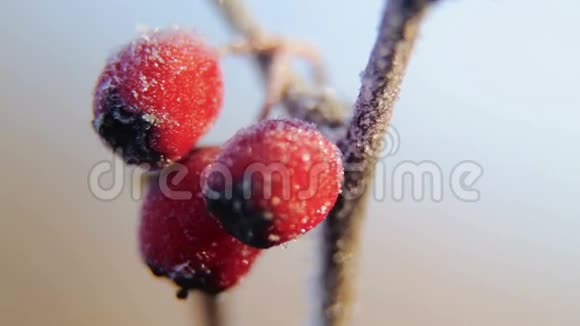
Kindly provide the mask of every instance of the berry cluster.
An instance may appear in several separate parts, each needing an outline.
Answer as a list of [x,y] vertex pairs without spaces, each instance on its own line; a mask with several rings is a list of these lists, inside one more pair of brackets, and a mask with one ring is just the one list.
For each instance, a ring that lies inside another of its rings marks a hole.
[[342,160],[338,149],[312,125],[300,120],[265,120],[240,131],[221,147],[196,147],[199,138],[205,134],[217,117],[223,101],[223,85],[217,52],[203,43],[193,32],[181,29],[167,29],[149,32],[123,47],[109,60],[99,78],[95,90],[93,127],[104,142],[129,164],[138,164],[158,173],[150,183],[147,196],[142,206],[138,240],[142,258],[155,275],[171,278],[180,288],[177,296],[184,299],[190,289],[198,289],[207,293],[218,293],[235,285],[250,269],[262,249],[281,244],[298,237],[313,228],[323,220],[333,206],[340,191],[343,175]]

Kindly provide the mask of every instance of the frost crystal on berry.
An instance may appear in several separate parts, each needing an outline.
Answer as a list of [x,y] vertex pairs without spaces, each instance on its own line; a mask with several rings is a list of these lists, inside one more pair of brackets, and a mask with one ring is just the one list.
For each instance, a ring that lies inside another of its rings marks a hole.
[[194,151],[182,161],[168,169],[167,178],[160,177],[152,182],[141,211],[141,220],[139,230],[139,244],[142,257],[154,274],[172,279],[180,288],[177,297],[184,298],[190,289],[198,289],[208,293],[218,293],[235,285],[250,269],[261,250],[246,245],[225,232],[220,224],[207,212],[200,188],[200,175],[204,169],[214,158],[220,148],[203,148]]
[[109,59],[96,85],[93,107],[94,115],[93,126],[106,144],[120,154],[127,163],[134,164],[148,163],[156,168],[179,159],[188,153],[198,140],[210,127],[221,109],[223,94],[222,78],[217,55],[214,50],[205,45],[192,31],[176,28],[148,32],[122,48]]
[[204,193],[209,210],[221,221],[226,231],[245,243],[260,248],[266,248],[286,242],[303,234],[314,227],[324,219],[334,204],[340,192],[343,176],[342,158],[338,148],[326,138],[312,125],[300,120],[268,120],[241,131],[225,144],[222,151],[208,170]]

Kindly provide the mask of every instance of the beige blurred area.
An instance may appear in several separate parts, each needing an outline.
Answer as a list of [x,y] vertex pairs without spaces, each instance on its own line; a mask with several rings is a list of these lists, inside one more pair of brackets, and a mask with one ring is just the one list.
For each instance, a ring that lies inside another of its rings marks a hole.
[[[580,185],[579,112],[580,4],[576,1],[504,1],[446,1],[428,17],[415,52],[394,117],[398,150],[381,162],[377,183],[388,195],[371,201],[363,239],[354,325],[444,326],[580,326],[580,212],[577,189]],[[129,183],[115,200],[98,200],[88,185],[90,170],[98,163],[113,159],[90,128],[91,93],[96,77],[110,51],[131,38],[139,26],[165,26],[178,23],[196,27],[212,43],[221,44],[234,39],[205,0],[138,1],[6,0],[0,2],[0,326],[202,325],[196,300],[178,301],[171,283],[154,278],[138,259],[135,235],[139,202],[132,199]],[[364,68],[383,1],[291,0],[270,1],[252,0],[247,3],[268,29],[312,41],[320,47],[338,93],[354,100],[359,86],[358,74]],[[305,238],[264,254],[247,280],[222,298],[230,325],[307,325],[316,307],[317,232]],[[225,59],[226,101],[222,116],[203,143],[222,143],[237,129],[251,123],[261,99],[261,82],[248,59]],[[391,198],[392,171],[400,162],[436,162],[443,175],[443,200],[413,200],[408,194],[401,202]],[[478,202],[464,202],[452,194],[447,181],[454,166],[463,161],[476,161],[485,172],[474,187],[481,193]],[[131,169],[121,170],[128,179]]]

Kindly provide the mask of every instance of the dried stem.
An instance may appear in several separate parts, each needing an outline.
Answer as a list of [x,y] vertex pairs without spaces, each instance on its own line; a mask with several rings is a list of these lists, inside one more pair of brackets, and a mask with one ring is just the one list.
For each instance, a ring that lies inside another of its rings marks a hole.
[[[342,136],[345,131],[346,125],[343,117],[345,112],[350,105],[337,99],[333,92],[319,85],[311,85],[291,71],[288,76],[288,80],[281,102],[288,113],[293,117],[301,119],[317,124],[325,133],[334,138],[338,135]],[[211,0],[223,15],[225,19],[233,30],[239,33],[247,39],[256,43],[265,42],[273,37],[265,32],[247,10],[242,0]],[[269,74],[274,63],[275,53],[269,51],[255,52],[255,58],[264,79],[268,82]],[[317,81],[324,79],[320,75],[322,65],[318,61],[318,72]]]
[[217,295],[207,294],[203,294],[201,300],[203,300],[203,305],[205,313],[205,326],[221,326],[225,325],[225,323],[222,308],[220,304],[219,299]]
[[345,163],[345,176],[343,191],[337,203],[327,218],[324,232],[323,249],[324,258],[322,276],[323,287],[322,318],[322,326],[343,326],[349,322],[354,290],[356,259],[359,247],[361,228],[366,213],[367,197],[367,185],[373,180],[376,163],[399,91],[401,82],[416,38],[421,20],[430,1],[426,0],[389,0],[384,12],[376,41],[366,68],[362,77],[362,83],[357,101],[354,107],[354,114],[346,135],[339,143]]
[[212,0],[213,3],[216,4],[232,28],[249,39],[254,39],[263,35],[262,30],[254,19],[247,10],[241,1],[237,0]]

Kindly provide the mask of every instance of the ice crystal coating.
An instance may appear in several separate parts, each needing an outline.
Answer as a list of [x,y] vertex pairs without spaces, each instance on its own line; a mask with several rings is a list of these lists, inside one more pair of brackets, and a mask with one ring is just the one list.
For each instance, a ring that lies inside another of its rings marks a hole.
[[310,230],[322,221],[333,206],[340,192],[343,178],[343,170],[341,154],[336,146],[326,138],[312,125],[300,120],[267,120],[240,131],[224,145],[223,150],[208,169],[207,181],[203,192],[209,209],[222,223],[226,231],[245,243],[258,248],[267,248],[294,239]]
[[142,257],[154,274],[172,279],[180,288],[177,297],[184,298],[190,289],[199,289],[208,293],[218,293],[235,285],[250,269],[261,250],[246,245],[225,232],[217,220],[210,216],[206,209],[200,186],[200,175],[204,169],[215,157],[219,149],[214,147],[195,150],[182,161],[167,168],[166,173],[162,170],[159,178],[151,182],[150,188],[142,208],[139,232],[139,244]]
[[223,83],[217,55],[213,49],[209,47],[193,32],[182,28],[171,28],[147,32],[123,47],[109,59],[97,82],[93,106],[94,116],[93,125],[106,144],[114,149],[130,164],[148,163],[156,167],[178,160],[189,152],[203,134],[211,127],[221,108],[223,96]]

